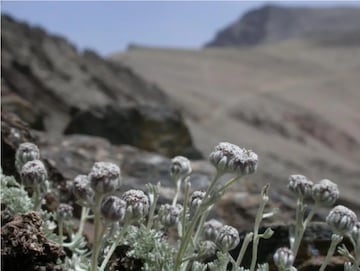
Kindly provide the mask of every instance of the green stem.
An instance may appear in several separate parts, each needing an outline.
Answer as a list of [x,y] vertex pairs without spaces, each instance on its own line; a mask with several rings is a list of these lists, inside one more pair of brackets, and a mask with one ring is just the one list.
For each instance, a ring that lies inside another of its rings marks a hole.
[[95,198],[95,204],[93,212],[94,212],[94,225],[93,244],[93,250],[92,254],[91,265],[92,271],[97,271],[98,265],[98,260],[100,248],[99,235],[101,223],[100,225],[100,208],[101,202],[103,198],[103,195],[96,195]]
[[243,258],[245,254],[247,248],[253,237],[253,232],[252,234],[251,232],[246,235],[242,245],[238,256],[234,266],[233,267],[233,271],[237,270],[236,269],[237,266],[238,268],[241,264]]
[[87,220],[90,209],[87,207],[82,207],[81,215],[80,220],[79,227],[77,233],[78,235],[82,235],[86,221]]
[[60,245],[62,248],[63,246],[63,229],[64,223],[63,219],[60,219],[58,222],[59,231]]
[[333,255],[335,251],[336,247],[341,241],[343,237],[335,234],[332,235],[332,240],[326,257],[325,260],[321,266],[319,270],[320,271],[324,271],[326,267],[329,262],[330,259]]
[[196,210],[194,215],[191,221],[189,228],[186,229],[186,232],[184,236],[182,236],[179,250],[176,259],[174,269],[174,271],[179,271],[180,266],[182,262],[182,259],[187,248],[190,242],[191,236],[199,218],[200,218],[201,214],[206,208],[205,203],[208,201],[206,200],[210,193],[213,189],[217,180],[221,175],[218,171],[217,172],[206,192],[203,200],[198,209]]
[[206,220],[206,218],[207,218],[212,206],[209,206],[206,210],[201,216],[200,221],[198,225],[198,227],[193,239],[195,244],[196,244],[203,230],[203,226]]
[[40,210],[42,198],[41,197],[40,185],[35,185],[34,188],[33,195],[34,209],[35,211],[39,211]]
[[127,229],[127,228],[130,224],[130,220],[127,220],[124,225],[120,232],[118,237],[116,239],[112,244],[109,250],[100,267],[99,271],[104,271],[110,259],[116,248],[120,242],[124,235]]
[[185,190],[184,199],[183,210],[181,220],[181,233],[179,234],[181,238],[184,236],[186,229],[186,217],[187,207],[187,203],[189,199],[190,188],[191,184],[187,182],[185,184]]
[[295,259],[296,258],[298,251],[300,247],[301,241],[302,239],[307,226],[315,214],[318,208],[318,207],[315,203],[315,205],[305,220],[306,221],[302,221],[303,219],[303,211],[302,209],[302,213],[300,216],[301,221],[297,221],[297,226],[296,224],[297,229],[296,232],[295,241],[293,249],[293,254]]
[[177,202],[177,200],[181,192],[181,184],[182,178],[179,178],[176,182],[176,193],[172,203],[172,206],[175,206]]
[[148,218],[147,229],[151,229],[152,225],[153,225],[154,215],[157,203],[159,196],[158,192],[157,194],[156,192],[154,195],[154,200],[150,207],[149,215]]
[[238,175],[237,176],[233,178],[224,184],[217,192],[218,193],[220,193],[224,191],[234,183],[239,180],[242,176]]
[[266,204],[268,200],[268,198],[264,199],[266,198],[263,197],[258,211],[256,216],[254,228],[253,234],[254,232],[253,238],[252,257],[250,268],[250,271],[254,271],[256,266],[257,258],[257,252],[259,240],[259,235],[258,233],[260,224],[262,220],[263,212]]

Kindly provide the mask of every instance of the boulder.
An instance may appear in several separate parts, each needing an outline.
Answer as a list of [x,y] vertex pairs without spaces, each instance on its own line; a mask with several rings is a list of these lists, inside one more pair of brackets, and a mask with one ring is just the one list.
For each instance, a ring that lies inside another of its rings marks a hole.
[[[42,130],[53,136],[60,136],[64,131],[89,134],[100,135],[117,144],[129,144],[152,151],[159,151],[166,155],[184,154],[195,157],[200,157],[200,153],[194,148],[189,131],[175,103],[157,86],[144,80],[130,69],[121,64],[112,62],[103,58],[93,51],[87,50],[80,52],[64,38],[49,34],[42,28],[31,26],[25,23],[21,23],[6,15],[1,15],[2,31],[2,48],[1,52],[2,70],[1,79],[3,108],[17,114],[31,125],[31,128]],[[118,123],[119,119],[132,131],[137,134],[126,134]],[[100,133],[94,133],[92,128],[80,122],[91,123],[93,120]],[[130,106],[130,110],[124,110],[124,106]],[[101,113],[101,117],[93,116]],[[158,137],[153,133],[159,132]]]

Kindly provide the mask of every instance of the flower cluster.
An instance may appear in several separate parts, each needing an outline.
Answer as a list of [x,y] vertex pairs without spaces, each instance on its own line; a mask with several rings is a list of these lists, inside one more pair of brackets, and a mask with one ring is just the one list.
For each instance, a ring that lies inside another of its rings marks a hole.
[[219,171],[231,173],[235,173],[239,175],[242,175],[254,173],[257,167],[258,161],[258,157],[256,153],[250,150],[243,149],[233,144],[225,142],[223,142],[216,146],[214,151],[210,155],[209,160]]

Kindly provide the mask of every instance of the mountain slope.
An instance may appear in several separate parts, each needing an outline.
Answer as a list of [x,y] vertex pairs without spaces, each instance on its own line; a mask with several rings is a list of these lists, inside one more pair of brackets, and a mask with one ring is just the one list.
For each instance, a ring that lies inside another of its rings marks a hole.
[[329,178],[339,183],[343,193],[343,200],[355,201],[360,211],[360,204],[357,199],[359,171],[360,157],[360,99],[358,71],[360,67],[360,47],[323,47],[299,40],[279,44],[239,49],[223,49],[211,48],[199,51],[138,47],[121,54],[114,54],[112,59],[131,67],[147,79],[155,82],[165,89],[170,96],[174,98],[183,110],[197,146],[207,155],[218,141],[227,141],[253,149],[260,154],[259,173],[252,177],[263,183],[271,181],[275,189],[286,190],[287,175],[296,173],[306,175],[315,180],[322,178]]

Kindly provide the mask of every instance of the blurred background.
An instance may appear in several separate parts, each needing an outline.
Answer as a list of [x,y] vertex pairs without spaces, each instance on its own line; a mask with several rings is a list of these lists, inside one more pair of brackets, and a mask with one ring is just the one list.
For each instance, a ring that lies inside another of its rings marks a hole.
[[[339,184],[341,195],[339,202],[353,209],[359,215],[360,161],[360,2],[268,2],[262,1],[228,2],[13,2],[2,1],[1,35],[2,155],[2,166],[5,172],[12,172],[11,158],[18,143],[24,139],[36,141],[60,180],[70,180],[78,174],[88,172],[93,162],[99,160],[111,160],[121,165],[126,185],[142,187],[144,183],[164,180],[165,187],[171,185],[167,172],[170,157],[184,155],[192,159],[194,169],[193,188],[205,187],[214,170],[205,160],[215,145],[224,140],[254,150],[259,156],[259,172],[248,177],[245,186],[239,186],[225,198],[216,213],[225,220],[230,218],[236,226],[246,228],[257,207],[256,197],[251,197],[264,183],[271,183],[273,206],[294,207],[294,202],[286,187],[289,174],[304,174],[315,182],[327,178]],[[13,114],[29,126],[22,126]]]

